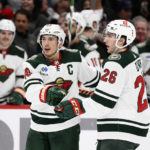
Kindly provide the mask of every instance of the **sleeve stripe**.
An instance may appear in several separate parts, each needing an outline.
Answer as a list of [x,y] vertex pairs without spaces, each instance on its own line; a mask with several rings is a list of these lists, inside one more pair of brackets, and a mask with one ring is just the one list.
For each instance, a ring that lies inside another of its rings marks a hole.
[[105,123],[110,122],[114,122],[112,123],[117,122],[123,122],[124,124],[129,123],[138,125],[144,127],[148,127],[150,124],[150,123],[145,124],[143,123],[138,122],[125,119],[115,118],[108,118],[106,119],[97,119],[97,122],[101,123],[101,122]]
[[38,82],[43,83],[43,81],[42,80],[38,78],[33,78],[35,79],[30,79],[25,82],[24,85],[25,87],[27,83],[28,84],[31,83],[35,81],[40,81]]
[[19,75],[17,76],[15,77],[17,78],[24,78],[24,75]]
[[90,81],[89,81],[85,83],[84,84],[85,87],[89,87],[93,88],[91,87],[96,87],[100,79],[100,73],[97,71],[96,77]]
[[106,95],[106,96],[111,98],[115,100],[117,100],[119,97],[112,95],[98,89],[94,90],[98,93],[103,94],[101,95]]
[[128,133],[136,135],[145,137],[147,135],[148,129],[149,128],[145,129],[144,129],[128,125],[120,124],[104,124],[100,125],[97,125],[98,131],[99,132],[106,132],[104,131],[109,132],[107,131],[114,132],[121,132]]
[[103,105],[104,106],[109,108],[113,108],[115,105],[117,103],[106,98],[100,96],[94,93],[91,98],[96,102]]
[[24,87],[25,91],[27,91],[27,90],[30,85],[39,84],[41,85],[41,82],[32,82],[34,83],[29,83],[28,85]]

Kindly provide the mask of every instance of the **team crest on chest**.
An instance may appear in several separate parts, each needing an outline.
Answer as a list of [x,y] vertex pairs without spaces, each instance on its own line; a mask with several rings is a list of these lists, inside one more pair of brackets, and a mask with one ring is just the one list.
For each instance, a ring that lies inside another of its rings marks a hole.
[[53,82],[47,83],[49,84],[56,85],[61,88],[65,89],[67,92],[69,90],[72,84],[72,81],[70,80],[64,80],[64,79],[60,77],[58,78]]
[[0,66],[0,80],[1,82],[5,82],[14,71],[13,69],[9,68],[8,69],[5,65],[1,65],[3,66]]

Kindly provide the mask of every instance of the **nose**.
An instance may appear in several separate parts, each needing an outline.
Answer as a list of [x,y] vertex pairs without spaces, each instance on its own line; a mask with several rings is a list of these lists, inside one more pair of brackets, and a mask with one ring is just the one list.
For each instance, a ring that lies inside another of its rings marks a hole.
[[107,37],[104,37],[104,38],[103,42],[106,43],[107,41]]

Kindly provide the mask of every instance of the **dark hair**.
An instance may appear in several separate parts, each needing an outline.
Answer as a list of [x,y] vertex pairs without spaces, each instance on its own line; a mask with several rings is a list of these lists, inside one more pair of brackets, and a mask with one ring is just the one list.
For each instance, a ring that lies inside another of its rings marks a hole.
[[30,22],[30,16],[29,12],[23,9],[20,9],[16,11],[14,18],[15,21],[16,19],[16,15],[21,14],[25,15]]
[[8,3],[7,0],[0,0],[0,4],[1,2],[3,6],[2,5],[3,9]]

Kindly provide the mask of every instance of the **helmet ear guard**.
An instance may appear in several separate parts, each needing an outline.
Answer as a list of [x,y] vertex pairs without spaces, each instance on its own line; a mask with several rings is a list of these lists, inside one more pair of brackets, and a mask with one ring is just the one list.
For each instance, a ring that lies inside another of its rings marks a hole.
[[[77,12],[73,12],[72,16],[72,20],[73,20],[77,23],[76,36],[78,36],[84,31],[86,24],[84,19],[81,14],[82,13]],[[65,20],[66,18],[66,20],[70,20],[71,18],[70,13],[67,13]]]
[[[108,33],[112,33],[116,35],[116,47],[119,48],[124,48],[131,44],[134,40],[136,36],[136,31],[134,25],[128,21],[124,20],[116,20],[112,21],[107,25],[105,30],[105,34]],[[126,42],[123,46],[119,46],[118,44],[118,40],[119,41],[121,37],[126,37]]]

